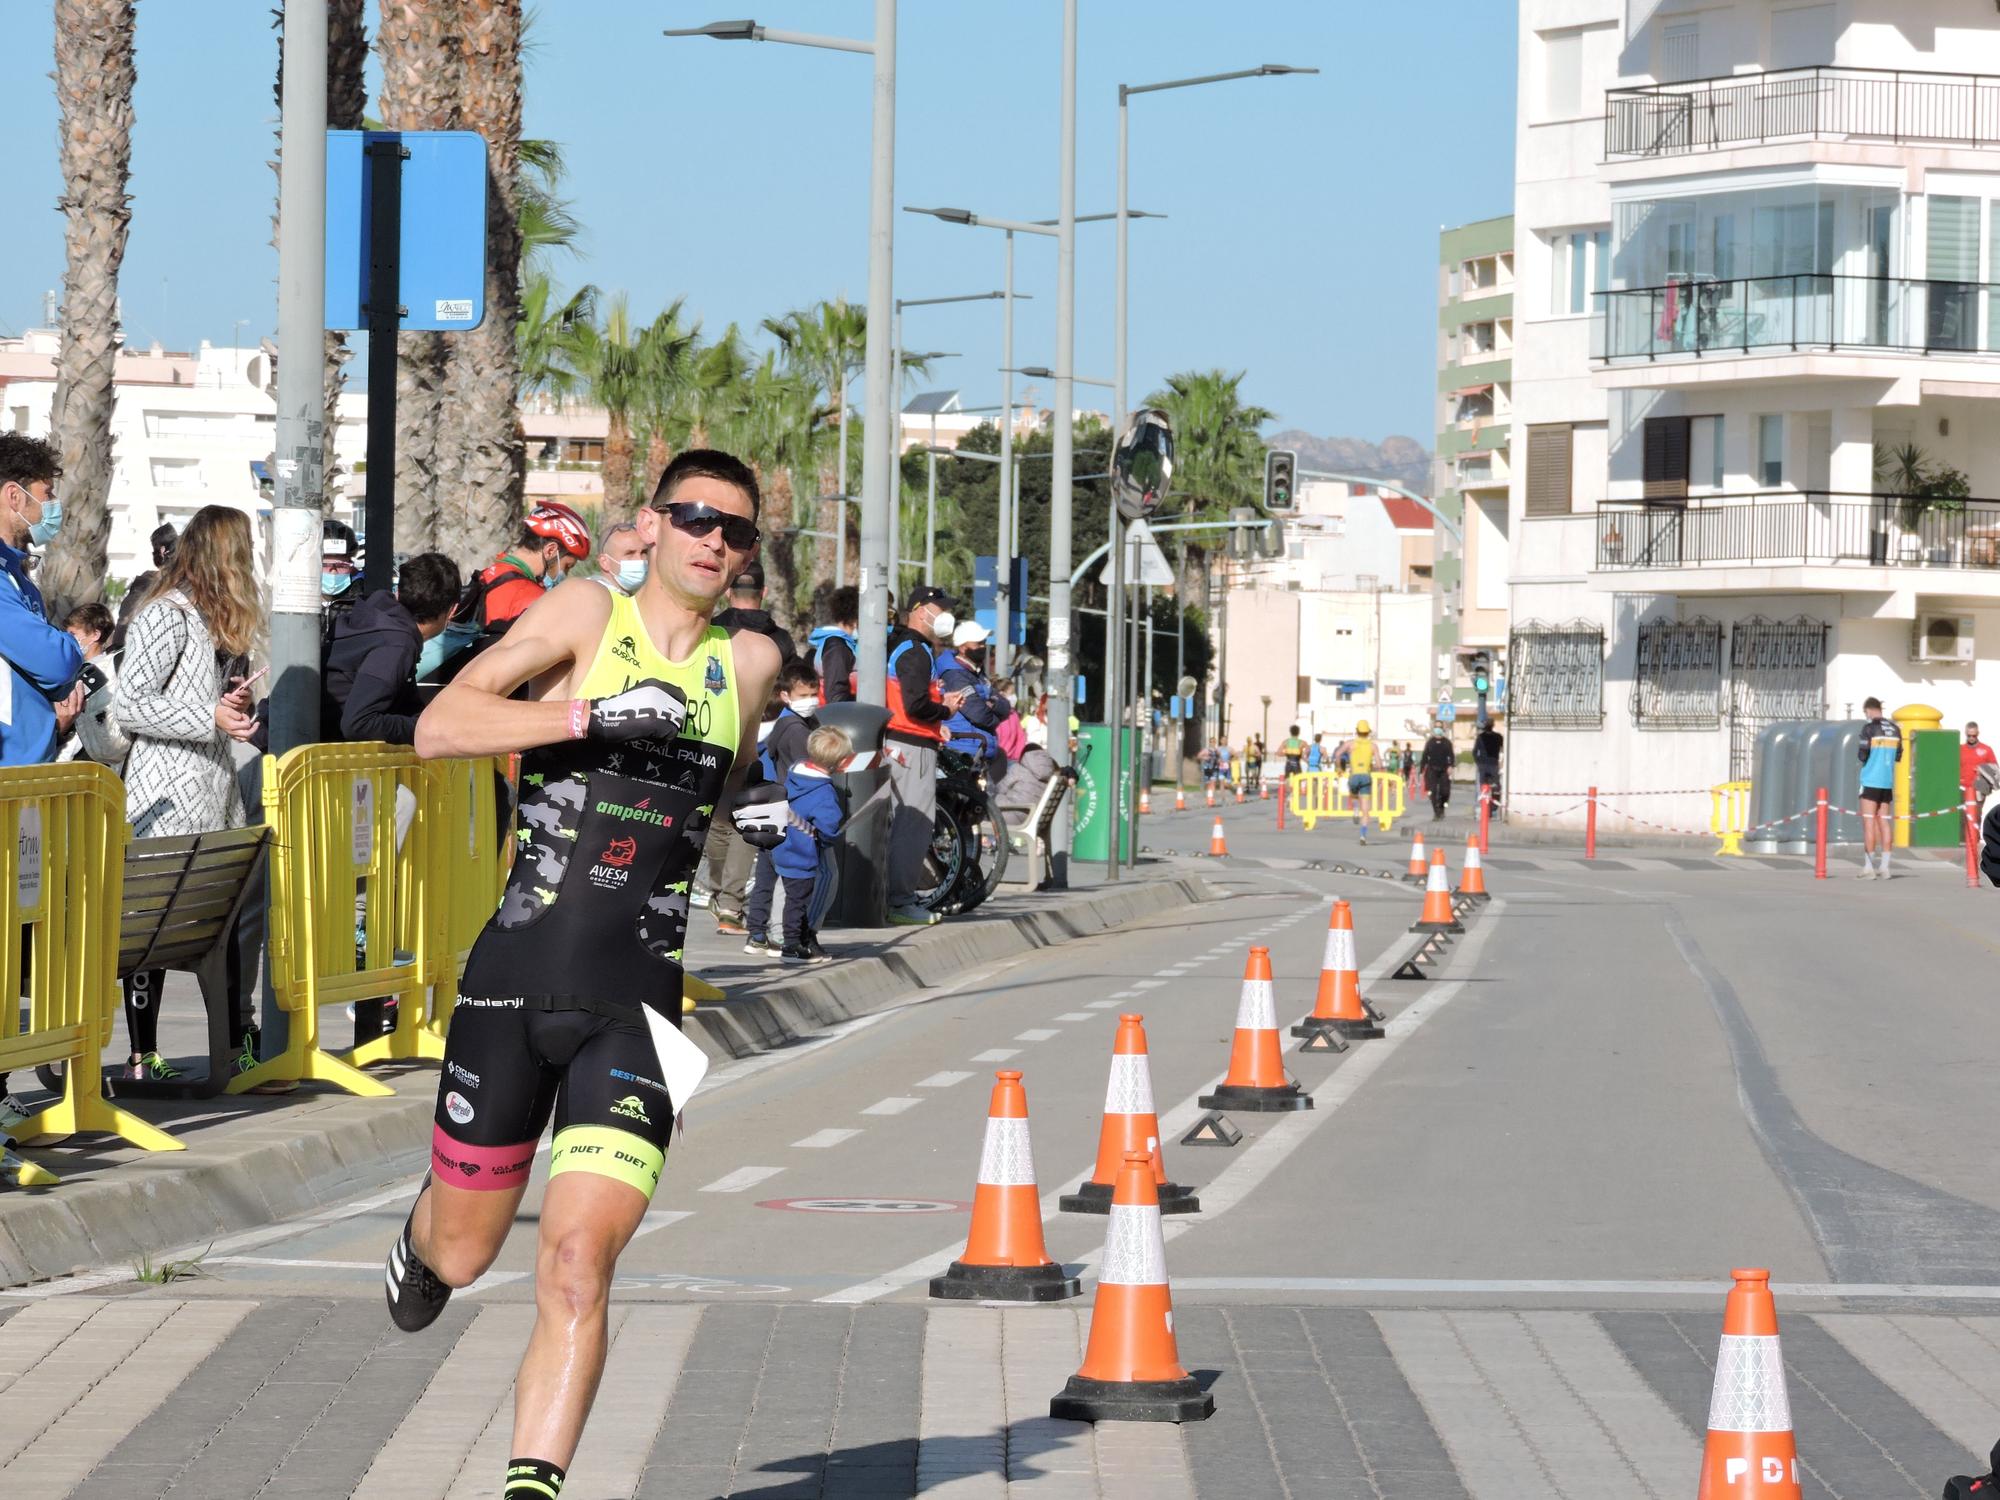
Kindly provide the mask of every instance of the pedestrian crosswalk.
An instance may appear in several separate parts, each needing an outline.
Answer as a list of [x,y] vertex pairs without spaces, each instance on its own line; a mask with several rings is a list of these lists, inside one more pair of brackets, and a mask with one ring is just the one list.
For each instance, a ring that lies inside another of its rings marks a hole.
[[[752,1495],[1008,1497],[1464,1496],[1479,1500],[1550,1496],[1686,1496],[1697,1471],[1720,1316],[1712,1311],[1289,1306],[1258,1302],[1184,1303],[1176,1320],[1182,1359],[1215,1393],[1216,1417],[1189,1427],[1054,1422],[1046,1404],[1080,1360],[1088,1309],[631,1301],[613,1308],[605,1376],[564,1496],[574,1500]],[[50,1297],[8,1310],[0,1332],[0,1495],[30,1500],[179,1494],[434,1500],[490,1495],[509,1455],[514,1373],[536,1314],[530,1302],[457,1303],[423,1335],[397,1335],[375,1299],[178,1295],[170,1288],[127,1296]],[[1934,1496],[1953,1472],[1973,1472],[2000,1429],[2000,1318],[1935,1311],[1791,1313],[1784,1321],[1786,1366],[1808,1496]]]

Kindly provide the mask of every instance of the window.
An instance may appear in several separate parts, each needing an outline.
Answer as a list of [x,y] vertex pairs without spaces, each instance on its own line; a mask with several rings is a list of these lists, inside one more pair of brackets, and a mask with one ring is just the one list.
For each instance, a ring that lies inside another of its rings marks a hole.
[[596,438],[569,438],[567,442],[564,456],[566,461],[600,463],[604,460],[605,440]]
[[1640,728],[1664,730],[1712,730],[1720,727],[1722,711],[1722,626],[1714,620],[1699,618],[1689,622],[1655,621],[1642,624],[1638,630],[1636,668],[1631,704],[1633,723]]
[[1776,488],[1784,483],[1785,422],[1783,415],[1765,414],[1758,418],[1757,480],[1760,485],[1767,488]]
[[1527,479],[1525,508],[1528,515],[1566,515],[1572,511],[1573,428],[1571,424],[1530,425],[1527,430]]
[[1542,34],[1543,78],[1543,119],[1553,121],[1574,119],[1582,113],[1583,87],[1583,31],[1573,30]]
[[1514,728],[1595,729],[1602,727],[1604,634],[1601,626],[1582,620],[1556,626],[1535,620],[1520,623],[1510,636],[1508,654],[1508,715]]
[[1723,418],[1719,415],[1690,418],[1690,454],[1689,477],[1691,485],[1717,491],[1723,488]]
[[1550,314],[1556,316],[1576,316],[1597,312],[1600,306],[1592,294],[1606,290],[1609,283],[1610,255],[1610,233],[1608,228],[1569,231],[1552,235]]
[[1684,416],[1646,419],[1643,430],[1643,494],[1648,501],[1685,500],[1688,492],[1691,439],[1690,420]]
[[1667,25],[1663,31],[1660,81],[1664,83],[1684,82],[1700,77],[1699,42],[1699,22],[1694,21]]

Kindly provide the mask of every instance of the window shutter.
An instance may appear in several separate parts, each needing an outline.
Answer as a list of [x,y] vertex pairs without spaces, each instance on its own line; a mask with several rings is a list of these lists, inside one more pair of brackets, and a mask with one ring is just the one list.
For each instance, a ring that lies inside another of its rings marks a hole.
[[1572,508],[1573,430],[1571,424],[1530,425],[1527,429],[1527,479],[1526,512],[1529,516],[1570,514]]
[[1689,417],[1646,418],[1644,427],[1643,450],[1644,497],[1649,500],[1685,500],[1689,491],[1691,435]]

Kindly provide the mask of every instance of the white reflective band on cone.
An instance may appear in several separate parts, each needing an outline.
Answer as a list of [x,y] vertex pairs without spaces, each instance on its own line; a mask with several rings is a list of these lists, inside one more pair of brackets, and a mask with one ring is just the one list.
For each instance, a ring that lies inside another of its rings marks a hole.
[[1108,1115],[1152,1114],[1156,1112],[1150,1081],[1148,1061],[1144,1054],[1113,1054],[1104,1109]]
[[1238,1029],[1272,1030],[1276,1028],[1276,1011],[1274,985],[1271,980],[1244,980],[1236,1025]]
[[1777,1336],[1723,1336],[1720,1342],[1708,1426],[1711,1431],[1749,1433],[1790,1432],[1792,1427],[1780,1341]]
[[1110,1207],[1105,1248],[1098,1279],[1101,1284],[1122,1285],[1162,1285],[1167,1281],[1160,1212],[1157,1206],[1114,1204]]
[[1433,891],[1449,892],[1446,870],[1442,863],[1430,865],[1427,889]]
[[1028,1120],[1013,1118],[988,1118],[978,1176],[979,1184],[995,1186],[1035,1186]]
[[1327,934],[1323,964],[1323,968],[1340,971],[1358,968],[1354,933],[1351,928],[1330,928]]

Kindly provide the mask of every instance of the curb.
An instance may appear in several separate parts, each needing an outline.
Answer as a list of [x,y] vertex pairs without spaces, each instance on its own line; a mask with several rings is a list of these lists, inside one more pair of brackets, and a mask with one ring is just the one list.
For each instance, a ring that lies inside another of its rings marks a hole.
[[[0,1288],[14,1288],[98,1267],[123,1265],[323,1211],[331,1204],[416,1175],[428,1153],[436,1089],[434,1066],[410,1065],[375,1073],[398,1091],[394,1099],[360,1100],[334,1091],[299,1095],[220,1135],[195,1134],[185,1152],[86,1157],[110,1169],[46,1190],[0,1190]],[[1219,897],[1195,869],[1169,867],[1115,886],[1033,898],[1019,909],[984,912],[866,946],[858,957],[762,983],[739,985],[723,966],[706,970],[733,993],[727,1003],[704,1007],[686,1019],[685,1029],[718,1063],[755,1055],[963,976],[967,969],[1112,930],[1157,914]],[[61,1175],[78,1168],[35,1152]]]

